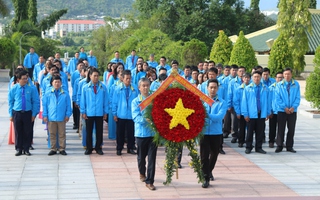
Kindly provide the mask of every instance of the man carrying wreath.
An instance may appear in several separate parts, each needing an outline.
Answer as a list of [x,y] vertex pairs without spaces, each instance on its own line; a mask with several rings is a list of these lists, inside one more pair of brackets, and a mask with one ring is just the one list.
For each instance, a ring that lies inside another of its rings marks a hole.
[[208,118],[206,119],[207,125],[204,131],[204,136],[200,142],[200,154],[202,166],[202,170],[204,175],[205,180],[201,187],[205,188],[209,187],[210,177],[215,166],[219,152],[219,150],[221,143],[221,138],[223,137],[222,128],[222,120],[227,110],[227,103],[222,98],[217,95],[219,84],[217,79],[209,79],[207,85],[208,96],[214,100],[214,102],[211,107],[208,103],[204,103],[204,105],[208,115]]
[[[150,120],[144,117],[144,111],[141,111],[139,106],[143,100],[144,100],[149,96],[150,82],[147,78],[143,78],[139,80],[138,86],[140,93],[132,102],[132,118],[134,122],[136,142],[137,144],[137,158],[138,166],[140,174],[140,180],[146,183],[146,187],[151,190],[155,190],[154,184],[153,186],[155,173],[156,163],[157,145],[153,142],[153,138],[155,134],[148,126]],[[145,175],[146,171],[146,157],[148,156],[147,176]]]

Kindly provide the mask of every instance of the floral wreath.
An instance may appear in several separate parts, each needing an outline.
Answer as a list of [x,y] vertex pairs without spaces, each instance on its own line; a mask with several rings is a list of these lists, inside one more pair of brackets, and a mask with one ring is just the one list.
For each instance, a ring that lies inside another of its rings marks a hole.
[[199,90],[174,71],[170,76],[165,80],[155,93],[150,96],[140,104],[141,109],[146,109],[145,116],[150,123],[149,127],[155,132],[154,141],[157,145],[164,145],[166,148],[166,157],[164,166],[166,174],[166,180],[163,184],[167,185],[171,183],[173,174],[174,172],[178,173],[177,157],[179,149],[185,146],[188,148],[191,161],[189,164],[197,175],[198,181],[199,183],[204,181],[201,162],[196,146],[203,135],[202,131],[205,124],[206,112],[204,107],[200,98],[210,104],[212,104],[213,100],[209,98]]

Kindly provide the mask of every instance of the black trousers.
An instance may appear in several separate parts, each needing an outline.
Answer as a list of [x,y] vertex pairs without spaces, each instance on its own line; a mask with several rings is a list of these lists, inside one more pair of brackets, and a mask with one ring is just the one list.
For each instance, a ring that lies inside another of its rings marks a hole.
[[75,125],[78,129],[79,125],[80,117],[80,112],[79,107],[77,107],[75,102],[73,102],[73,115],[74,127]]
[[202,166],[202,172],[203,170],[205,180],[209,181],[210,175],[215,166],[219,153],[219,149],[221,142],[221,137],[224,137],[221,135],[204,135],[200,142],[200,155]]
[[287,114],[284,112],[278,112],[278,132],[277,141],[276,139],[277,146],[282,147],[283,145],[284,138],[285,132],[285,126],[287,125],[288,130],[286,140],[286,148],[289,149],[293,147],[294,142],[294,138],[297,115],[296,112],[295,112],[291,114]]
[[118,150],[122,150],[124,145],[125,137],[125,133],[127,133],[127,149],[133,149],[135,143],[134,134],[134,124],[133,120],[129,119],[122,119],[118,118],[117,124],[116,139],[117,145],[116,149]]
[[273,114],[272,118],[269,119],[269,143],[274,143],[275,141],[277,130],[277,123],[278,125],[277,120],[278,116],[277,114]]
[[26,112],[18,111],[13,111],[13,118],[15,133],[15,149],[19,151],[25,150],[23,151],[29,151],[29,147],[31,146],[31,139],[33,127],[32,124],[32,111],[24,111]]
[[183,151],[183,147],[182,147],[178,149],[178,155],[177,156],[178,164],[181,164],[182,155]]
[[28,72],[28,75],[32,81],[33,79],[33,74],[34,66],[30,67],[32,68],[27,68]]
[[239,121],[237,117],[237,115],[234,110],[235,109],[232,109],[231,116],[231,121],[233,133],[232,136],[233,137],[237,138],[238,137],[239,129]]
[[86,119],[86,129],[87,133],[86,142],[87,150],[91,150],[93,149],[92,144],[92,136],[94,123],[96,126],[96,139],[95,150],[101,150],[101,148],[103,140],[103,117],[97,116],[93,117],[88,117],[88,119]]
[[247,123],[245,120],[243,115],[241,115],[239,121],[239,127],[238,142],[240,144],[244,144],[245,142],[245,137],[246,133]]
[[[147,169],[147,175],[145,180],[146,184],[153,184],[154,182],[155,173],[156,165],[156,161],[157,147],[155,143],[153,141],[153,137],[145,137],[147,138],[136,137],[137,147],[137,158],[139,173],[143,175],[145,175]],[[146,156],[148,156],[148,165],[146,170],[146,168]]]
[[250,120],[247,125],[248,125],[248,130],[246,140],[246,148],[248,149],[252,149],[253,147],[252,142],[253,144],[253,134],[255,131],[255,150],[260,149],[262,148],[263,138],[263,133],[265,121],[265,118],[260,118],[260,114],[259,113],[259,118],[250,118]]

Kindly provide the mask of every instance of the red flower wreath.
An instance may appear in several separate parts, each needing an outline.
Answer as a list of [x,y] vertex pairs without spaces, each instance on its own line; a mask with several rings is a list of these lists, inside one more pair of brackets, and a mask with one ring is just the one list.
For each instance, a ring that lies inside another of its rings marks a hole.
[[[154,99],[153,106],[151,113],[154,124],[160,135],[167,140],[175,142],[182,142],[187,140],[194,139],[202,130],[204,126],[206,114],[202,103],[198,96],[187,90],[176,88],[171,88],[173,89],[168,89],[160,94]],[[186,118],[189,124],[189,131],[183,125],[179,124],[174,128],[170,129],[170,125],[172,117],[164,110],[170,108],[174,108],[179,100],[181,99],[185,108],[195,110],[191,115]]]

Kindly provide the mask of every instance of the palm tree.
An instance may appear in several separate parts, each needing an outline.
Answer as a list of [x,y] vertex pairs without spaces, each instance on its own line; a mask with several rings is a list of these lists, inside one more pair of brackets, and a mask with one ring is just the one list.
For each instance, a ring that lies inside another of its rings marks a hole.
[[9,9],[3,0],[0,0],[0,16],[5,16],[9,15]]

